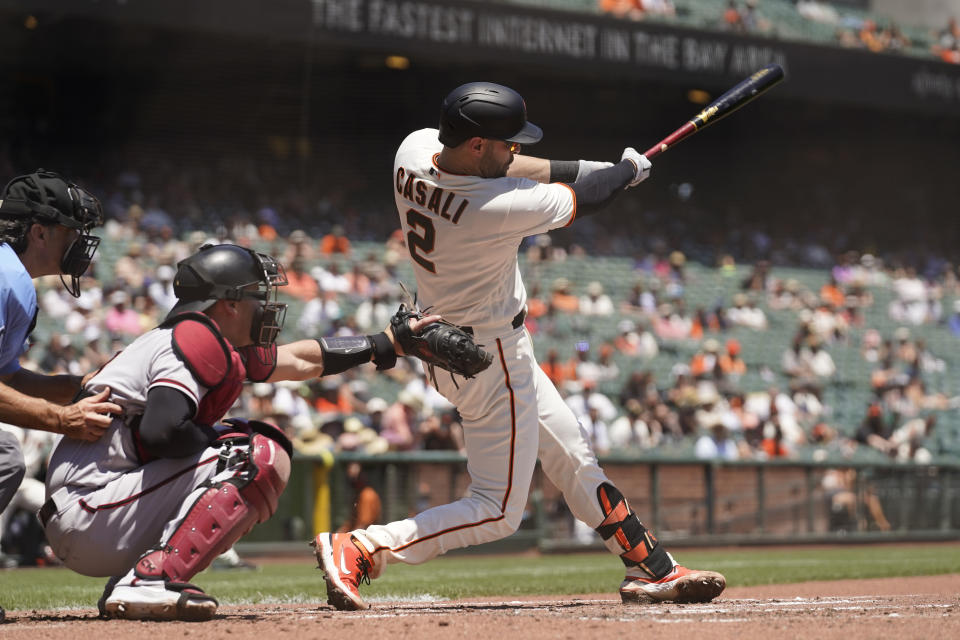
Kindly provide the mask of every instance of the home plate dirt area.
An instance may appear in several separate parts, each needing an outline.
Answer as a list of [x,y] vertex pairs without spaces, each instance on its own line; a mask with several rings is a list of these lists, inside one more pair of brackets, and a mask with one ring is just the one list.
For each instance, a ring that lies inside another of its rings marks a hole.
[[88,640],[122,640],[160,632],[166,637],[196,637],[206,639],[253,640],[276,637],[303,638],[362,638],[368,640],[475,638],[569,639],[573,640],[624,637],[692,637],[698,640],[721,638],[784,640],[791,638],[923,638],[960,638],[960,575],[805,583],[754,587],[732,587],[712,603],[695,605],[622,605],[609,594],[532,597],[519,599],[487,598],[458,601],[373,602],[370,611],[341,613],[324,604],[222,606],[215,620],[203,623],[160,623],[98,620],[94,610],[11,612],[0,630],[3,639],[38,638]]

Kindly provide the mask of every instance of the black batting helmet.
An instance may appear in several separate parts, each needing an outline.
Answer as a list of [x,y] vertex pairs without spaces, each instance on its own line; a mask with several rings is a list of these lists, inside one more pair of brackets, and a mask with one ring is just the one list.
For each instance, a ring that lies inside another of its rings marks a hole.
[[[0,218],[11,221],[12,225],[4,236],[14,235],[19,237],[4,237],[2,241],[9,241],[16,251],[21,252],[26,248],[25,234],[19,233],[34,223],[45,225],[58,224],[79,231],[79,235],[61,257],[61,278],[68,291],[76,298],[80,295],[79,278],[88,268],[101,239],[89,234],[90,230],[104,223],[102,208],[98,199],[84,189],[66,180],[56,173],[39,168],[33,173],[16,177],[6,184],[0,197]],[[72,281],[68,284],[62,276],[69,276]]]
[[442,102],[439,129],[439,141],[449,147],[454,147],[475,136],[525,144],[534,144],[542,138],[543,132],[539,127],[527,121],[526,105],[521,96],[515,91],[505,86],[488,82],[475,82],[462,85],[450,92]]
[[255,345],[267,346],[273,343],[283,326],[287,305],[276,301],[277,287],[287,285],[287,279],[282,266],[270,256],[236,245],[203,245],[198,252],[179,262],[173,285],[178,302],[170,311],[167,318],[183,312],[192,311],[202,312],[219,300],[257,299],[263,302],[251,328],[251,337]]

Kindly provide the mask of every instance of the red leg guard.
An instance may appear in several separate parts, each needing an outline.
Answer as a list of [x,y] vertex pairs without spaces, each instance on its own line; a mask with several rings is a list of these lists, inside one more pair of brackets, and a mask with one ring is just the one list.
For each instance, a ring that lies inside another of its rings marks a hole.
[[290,458],[279,442],[260,434],[250,436],[248,459],[239,465],[234,476],[210,487],[199,496],[183,520],[163,547],[149,551],[138,562],[135,569],[137,576],[146,579],[162,579],[175,582],[187,582],[219,555],[227,550],[256,524],[267,520],[276,510],[278,501],[288,481],[290,472]]

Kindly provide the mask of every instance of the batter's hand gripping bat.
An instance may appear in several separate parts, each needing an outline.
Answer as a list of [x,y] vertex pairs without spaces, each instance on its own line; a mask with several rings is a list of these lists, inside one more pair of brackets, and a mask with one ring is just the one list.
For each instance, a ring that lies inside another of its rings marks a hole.
[[711,124],[720,120],[758,97],[784,79],[783,69],[778,64],[770,64],[756,72],[730,89],[693,118],[645,152],[645,156],[650,159]]

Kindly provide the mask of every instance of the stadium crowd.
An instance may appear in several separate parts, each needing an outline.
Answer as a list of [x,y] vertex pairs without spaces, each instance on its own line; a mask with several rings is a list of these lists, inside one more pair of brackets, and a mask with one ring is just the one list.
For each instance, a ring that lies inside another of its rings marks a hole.
[[929,31],[917,26],[911,26],[909,35],[894,21],[881,16],[820,0],[731,0],[707,2],[692,0],[599,0],[597,7],[601,13],[622,19],[637,20],[653,19],[692,23],[699,27],[711,27],[734,33],[776,37],[804,37],[813,41],[822,40],[832,30],[834,44],[847,48],[861,49],[872,52],[927,54],[949,63],[960,64],[960,29],[955,18],[950,18],[943,28]]

